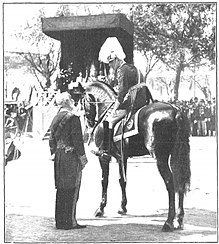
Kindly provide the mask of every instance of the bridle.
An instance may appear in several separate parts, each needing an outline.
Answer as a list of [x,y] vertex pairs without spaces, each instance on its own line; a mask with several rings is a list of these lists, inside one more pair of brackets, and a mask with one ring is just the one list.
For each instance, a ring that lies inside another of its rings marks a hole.
[[[85,101],[90,104],[94,104],[95,106],[95,108],[97,108],[97,104],[103,103],[103,102],[95,101],[88,101],[85,95],[84,99],[84,103],[85,115],[86,119],[88,122],[89,123],[90,121],[90,124],[94,124],[91,134],[92,135],[98,125],[102,122],[105,117],[105,116],[108,112],[113,106],[115,103],[115,101],[105,101],[104,103],[109,103],[109,104],[105,110],[101,115],[98,120],[97,120],[90,118],[90,113],[86,111]],[[95,116],[96,118],[96,113]]]
[[[85,110],[84,115],[85,117],[88,122],[91,122],[88,124],[96,124],[97,120],[95,120],[96,114],[96,103],[98,102],[94,101],[90,101],[90,99],[94,99],[94,98],[92,94],[85,94],[84,98],[83,96],[83,100],[82,103],[83,101],[84,112]],[[95,113],[93,117],[92,114],[90,112],[86,111],[86,107],[87,108],[86,104],[90,104],[88,105],[90,106],[94,104],[95,106]]]

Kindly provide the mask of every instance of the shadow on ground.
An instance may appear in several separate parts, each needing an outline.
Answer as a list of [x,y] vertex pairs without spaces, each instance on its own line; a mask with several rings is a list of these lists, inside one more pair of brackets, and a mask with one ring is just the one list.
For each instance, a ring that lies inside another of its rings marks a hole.
[[102,242],[176,242],[186,242],[217,241],[216,212],[198,209],[185,209],[185,226],[184,230],[167,233],[161,232],[162,226],[166,218],[166,214],[144,215],[127,215],[122,217],[83,219],[79,219],[79,223],[88,225],[86,229],[80,230],[59,230],[55,229],[54,218],[39,216],[16,215],[14,214],[6,215],[5,222],[5,241],[8,242],[74,242]]

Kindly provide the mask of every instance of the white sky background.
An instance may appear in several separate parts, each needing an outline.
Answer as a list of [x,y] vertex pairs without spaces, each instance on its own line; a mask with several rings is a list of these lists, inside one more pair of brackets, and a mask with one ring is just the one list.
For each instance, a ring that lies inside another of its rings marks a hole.
[[39,14],[39,10],[43,7],[45,7],[47,17],[52,17],[54,16],[57,9],[57,5],[55,4],[4,4],[4,13],[3,11],[4,17],[3,21],[4,25],[4,50],[7,51],[14,51],[18,50],[27,51],[24,44],[22,47],[22,43],[18,43],[16,39],[12,36],[16,33],[16,31],[20,29],[24,26],[26,25],[27,21],[31,21],[31,19]]
[[19,27],[23,25],[25,25],[26,21],[33,19],[31,18],[38,15],[40,9],[44,7],[45,8],[46,16],[49,17],[54,17],[55,13],[57,9],[60,4],[46,4],[22,3],[14,4],[16,3],[12,3],[8,4],[4,4],[4,19],[5,33],[14,32]]

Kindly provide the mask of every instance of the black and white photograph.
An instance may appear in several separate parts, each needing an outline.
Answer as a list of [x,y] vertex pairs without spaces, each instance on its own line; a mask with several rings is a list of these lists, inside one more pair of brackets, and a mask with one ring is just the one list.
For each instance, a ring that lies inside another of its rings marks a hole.
[[3,171],[2,202],[1,243],[209,243],[218,243],[218,153],[217,112],[218,108],[217,77],[217,2],[57,2],[15,2],[2,2],[2,83]]

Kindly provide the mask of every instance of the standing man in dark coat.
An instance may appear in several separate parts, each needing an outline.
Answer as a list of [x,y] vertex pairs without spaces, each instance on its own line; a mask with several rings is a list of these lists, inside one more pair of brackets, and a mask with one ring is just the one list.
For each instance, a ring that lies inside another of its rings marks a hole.
[[78,200],[81,181],[82,171],[87,162],[87,160],[85,152],[81,125],[79,117],[73,112],[73,100],[68,92],[60,93],[55,102],[60,106],[60,111],[54,118],[50,127],[51,133],[49,141],[50,150],[52,155],[55,154],[54,163],[55,182],[56,192],[56,204],[55,213],[56,229],[78,229],[87,227],[78,224],[76,218],[76,205]]

